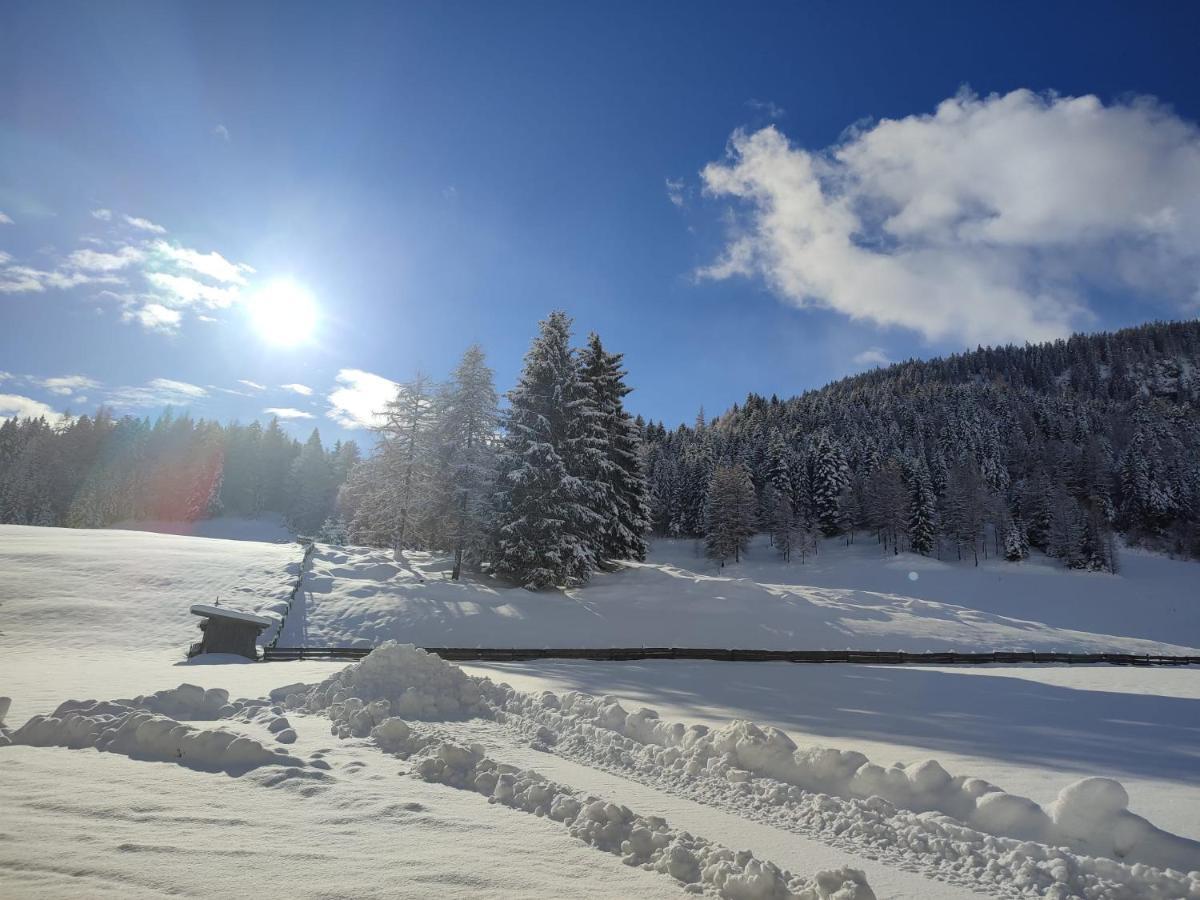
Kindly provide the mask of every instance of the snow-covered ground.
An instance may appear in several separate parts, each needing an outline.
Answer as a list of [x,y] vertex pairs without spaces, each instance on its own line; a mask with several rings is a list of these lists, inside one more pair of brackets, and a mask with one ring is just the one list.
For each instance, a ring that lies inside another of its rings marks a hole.
[[[909,668],[670,662],[615,664],[554,662],[462,667],[467,674],[511,683],[517,692],[466,679],[451,665],[414,666],[402,650],[370,678],[343,676],[320,691],[292,687],[276,701],[224,705],[224,694],[199,689],[149,696],[185,682],[253,699],[285,684],[322,682],[349,668],[337,662],[259,664],[181,657],[196,633],[188,605],[211,601],[271,613],[295,584],[300,546],[117,531],[92,532],[0,526],[0,694],[11,696],[10,729],[73,698],[128,699],[120,705],[68,704],[55,724],[38,723],[18,741],[108,749],[13,745],[0,749],[0,896],[212,894],[213,884],[232,884],[234,896],[271,889],[299,896],[529,896],[652,896],[676,894],[687,880],[708,892],[761,897],[771,885],[817,896],[869,896],[846,869],[862,870],[878,897],[1050,896],[1056,890],[1102,897],[1200,896],[1200,884],[1162,869],[1200,869],[1200,670],[1049,667]],[[865,548],[827,548],[814,564],[785,566],[757,553],[730,577],[718,578],[685,542],[663,542],[649,564],[598,577],[596,585],[562,595],[447,584],[435,559],[397,567],[386,554],[321,547],[280,643],[356,642],[394,636],[426,643],[466,643],[464,633],[518,635],[523,622],[530,639],[469,641],[486,644],[657,644],[671,621],[694,609],[694,635],[755,636],[753,617],[783,606],[773,625],[846,637],[841,646],[975,647],[1000,634],[1114,646],[1197,646],[1196,614],[1188,606],[1200,567],[1127,552],[1122,577],[1077,575],[1037,562],[1009,570],[880,558]],[[381,696],[404,721],[371,737],[364,709]],[[1055,804],[1062,790],[1085,775],[1118,779],[1130,798],[1109,782],[1092,782]],[[469,707],[445,705],[446,685],[478,691]],[[366,629],[370,609],[390,618],[384,633]],[[1136,597],[1138,614],[1122,628],[1118,607]],[[1056,597],[1075,612],[1033,615]],[[672,585],[655,614],[653,586]],[[625,639],[595,641],[590,624]],[[641,625],[665,629],[642,641]]]
[[1124,575],[1071,572],[1042,557],[1017,565],[995,560],[977,567],[911,555],[882,556],[872,543],[846,547],[832,540],[811,563],[783,564],[760,539],[742,564],[717,569],[691,541],[655,541],[650,561],[596,575],[587,587],[559,592],[506,588],[484,578],[452,582],[446,558],[415,552],[396,562],[388,551],[320,547],[303,589],[304,614],[286,622],[280,646],[372,646],[390,638],[426,646],[560,647],[603,646],[743,647],[764,649],[1041,650],[1192,654],[1200,639],[1200,603],[1193,602],[1200,579],[1198,565],[1128,551]]
[[189,522],[150,520],[132,520],[120,522],[108,527],[112,529],[183,535],[230,540],[253,541],[280,543],[291,543],[295,538],[284,522],[282,516],[276,513],[265,513],[258,518],[220,517]]

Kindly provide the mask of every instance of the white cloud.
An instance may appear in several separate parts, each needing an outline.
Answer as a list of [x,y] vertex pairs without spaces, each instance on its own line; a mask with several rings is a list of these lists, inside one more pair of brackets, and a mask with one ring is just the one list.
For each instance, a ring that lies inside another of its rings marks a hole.
[[792,146],[775,127],[733,135],[727,160],[709,165],[702,172],[707,194],[737,199],[747,214],[718,260],[698,273],[702,277],[761,276],[777,294],[798,306],[823,306],[860,320],[912,329],[931,339],[955,339],[965,343],[1040,340],[1062,336],[1089,319],[1083,299],[1092,288],[1173,299],[1185,305],[1200,302],[1200,130],[1147,99],[1105,106],[1094,97],[1068,98],[1017,91],[980,98],[966,91],[941,103],[935,113],[851,128],[843,142],[817,154]]
[[128,307],[122,314],[122,320],[129,322],[136,322],[148,330],[172,334],[178,331],[183,316],[178,310],[167,307],[155,302],[147,302],[139,306]]
[[866,368],[891,365],[893,361],[884,349],[879,347],[870,347],[853,356],[851,361],[857,366]]
[[102,252],[89,249],[76,250],[67,257],[66,264],[70,268],[87,271],[112,272],[126,268],[143,260],[146,252],[134,245],[126,245],[113,252]]
[[149,407],[179,405],[187,405],[208,396],[208,391],[202,387],[188,383],[164,378],[155,378],[143,386],[134,386],[121,388],[109,395],[109,402],[115,406],[124,407]]
[[13,219],[2,211],[0,211],[0,224],[14,224]]
[[395,397],[398,384],[375,374],[355,369],[343,369],[338,372],[335,379],[338,385],[326,398],[330,404],[326,416],[346,429],[372,428],[381,422],[380,413],[388,402]]
[[245,273],[253,273],[254,269],[248,265],[232,263],[215,251],[205,254],[189,248],[174,246],[163,240],[155,241],[154,249],[161,257],[183,268],[226,284],[246,285]]
[[0,293],[41,293],[49,288],[66,289],[87,283],[120,283],[121,278],[110,274],[91,274],[80,271],[48,271],[20,265],[6,265],[0,272]]
[[178,307],[197,304],[210,309],[230,307],[240,295],[236,287],[219,287],[207,284],[189,276],[158,272],[147,272],[144,277],[156,288],[166,293],[160,298],[164,303]]
[[264,413],[272,415],[285,420],[306,419],[310,419],[314,418],[313,414],[298,409],[292,408],[269,407],[263,410]]
[[127,224],[137,229],[157,234],[166,234],[166,228],[147,219],[125,215],[122,217]]
[[291,391],[302,396],[309,396],[313,394],[313,389],[305,385],[296,383],[280,385],[282,389]]
[[250,380],[242,379],[238,379],[239,383],[256,391],[260,391],[265,390],[265,386]]
[[82,390],[100,388],[101,383],[89,377],[80,375],[69,375],[41,379],[36,382],[50,393],[66,396]]
[[218,123],[212,130],[212,134],[227,143],[230,141],[230,133],[228,129],[224,124]]
[[111,209],[102,208],[91,210],[91,214],[95,219],[106,222],[111,220],[113,215]]
[[24,396],[12,394],[0,394],[0,420],[14,417],[19,419],[43,417],[52,424],[59,422],[63,417],[48,405]]

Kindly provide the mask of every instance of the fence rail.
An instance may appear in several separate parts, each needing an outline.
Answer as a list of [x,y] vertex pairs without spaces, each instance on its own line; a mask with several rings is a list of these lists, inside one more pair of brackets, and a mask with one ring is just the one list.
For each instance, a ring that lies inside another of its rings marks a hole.
[[[551,659],[572,659],[596,661],[632,661],[661,659],[731,661],[767,661],[801,663],[850,663],[888,665],[968,665],[1029,663],[1104,664],[1131,666],[1167,666],[1200,665],[1200,656],[1141,655],[1114,653],[1076,653],[1005,651],[975,653],[941,652],[859,651],[813,651],[683,648],[470,648],[425,647],[426,651],[455,662],[484,661],[494,662]],[[263,654],[263,661],[320,660],[354,660],[364,658],[373,648],[347,647],[266,647]]]

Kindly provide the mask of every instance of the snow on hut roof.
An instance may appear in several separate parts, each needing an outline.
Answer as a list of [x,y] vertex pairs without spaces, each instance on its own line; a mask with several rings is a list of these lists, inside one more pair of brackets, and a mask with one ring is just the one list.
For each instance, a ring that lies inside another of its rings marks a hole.
[[196,604],[191,606],[190,611],[193,615],[208,617],[217,617],[267,626],[276,624],[276,620],[266,618],[249,613],[236,610],[226,607],[213,606],[204,604]]

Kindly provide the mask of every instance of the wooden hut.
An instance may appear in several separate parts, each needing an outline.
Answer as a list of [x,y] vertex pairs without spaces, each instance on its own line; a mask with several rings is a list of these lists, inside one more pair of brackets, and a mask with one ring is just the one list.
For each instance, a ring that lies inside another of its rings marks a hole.
[[188,657],[204,653],[236,654],[251,659],[257,659],[257,639],[264,629],[275,624],[274,620],[225,607],[196,604],[190,610],[192,614],[203,617],[198,626],[203,632],[203,639],[189,649]]

